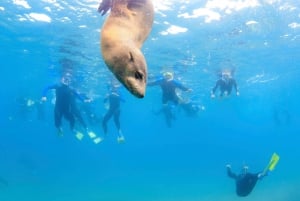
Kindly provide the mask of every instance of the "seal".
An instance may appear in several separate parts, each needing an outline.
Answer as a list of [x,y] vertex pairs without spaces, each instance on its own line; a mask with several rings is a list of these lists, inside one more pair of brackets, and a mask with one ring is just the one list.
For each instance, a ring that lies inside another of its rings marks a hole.
[[140,49],[147,38],[152,28],[154,15],[154,8],[151,0],[103,0],[98,9],[98,10],[103,16],[111,7],[111,12],[104,23],[101,30],[101,52],[106,65],[115,76],[127,89],[130,92],[135,96],[139,98],[143,98],[145,94],[147,78],[147,64],[144,56]]

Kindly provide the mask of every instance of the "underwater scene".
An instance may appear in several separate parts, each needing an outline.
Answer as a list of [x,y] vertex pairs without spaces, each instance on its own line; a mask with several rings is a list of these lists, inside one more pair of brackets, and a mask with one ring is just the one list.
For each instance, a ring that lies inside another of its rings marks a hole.
[[0,7],[1,110],[0,123],[0,201],[239,201],[300,201],[300,172],[300,148],[300,83],[300,1],[295,0],[92,0],[1,0]]

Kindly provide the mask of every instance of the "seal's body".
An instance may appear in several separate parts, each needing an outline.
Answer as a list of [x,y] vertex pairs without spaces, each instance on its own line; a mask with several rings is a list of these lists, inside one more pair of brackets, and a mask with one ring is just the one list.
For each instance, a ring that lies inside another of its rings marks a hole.
[[134,95],[140,98],[144,97],[147,79],[147,65],[143,54],[141,51],[141,47],[148,36],[152,28],[154,13],[153,5],[151,0],[103,0],[98,10],[99,12],[103,11],[103,15],[111,6],[111,12],[104,24],[101,31],[101,49],[102,55],[106,64],[120,82]]

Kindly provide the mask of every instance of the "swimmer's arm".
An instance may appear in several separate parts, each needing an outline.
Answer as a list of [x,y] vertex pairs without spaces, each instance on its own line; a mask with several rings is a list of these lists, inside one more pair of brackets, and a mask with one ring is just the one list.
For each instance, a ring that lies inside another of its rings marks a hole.
[[164,79],[158,79],[151,82],[149,82],[148,81],[147,86],[152,86],[159,85],[162,81]]
[[219,86],[220,86],[221,80],[218,80],[216,83],[216,84],[213,88],[211,92],[213,95]]
[[237,175],[236,174],[232,172],[231,167],[232,166],[228,165],[226,166],[227,172],[227,174],[230,178],[237,179]]
[[83,102],[91,102],[91,99],[89,98],[84,94],[82,94],[75,90],[73,90],[73,92],[76,98]]
[[56,89],[58,88],[58,85],[56,84],[52,85],[50,85],[44,88],[42,92],[42,100],[46,100],[47,98],[46,97],[49,90]]
[[191,91],[191,89],[186,87],[181,83],[177,81],[174,81],[175,84],[177,88],[181,89],[183,91]]
[[236,93],[236,95],[239,95],[239,90],[236,82],[234,78],[233,81],[233,85],[235,89]]

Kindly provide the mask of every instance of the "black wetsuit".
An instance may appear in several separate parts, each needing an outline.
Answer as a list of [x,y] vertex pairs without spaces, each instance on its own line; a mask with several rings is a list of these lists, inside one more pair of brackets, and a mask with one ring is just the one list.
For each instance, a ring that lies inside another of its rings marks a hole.
[[159,111],[155,112],[156,115],[158,115],[162,113],[164,114],[166,123],[169,129],[170,128],[172,127],[172,120],[176,120],[176,118],[174,114],[175,106],[173,103],[169,103],[164,105],[163,106]]
[[160,85],[163,94],[162,97],[162,103],[165,104],[169,102],[167,101],[170,101],[177,105],[180,101],[180,99],[177,95],[176,92],[176,88],[180,89],[184,91],[188,91],[188,88],[184,87],[182,84],[175,80],[167,80],[163,78],[157,80],[156,81],[150,82],[146,85],[151,86]]
[[172,126],[172,120],[175,120],[176,118],[174,114],[175,105],[176,106],[180,103],[180,99],[176,93],[177,88],[183,91],[188,91],[189,89],[184,86],[179,82],[173,79],[169,80],[168,80],[163,77],[160,78],[147,84],[149,86],[154,86],[158,85],[161,87],[162,91],[162,99],[163,107],[157,112],[155,113],[158,114],[163,113],[165,116],[166,123],[169,128]]
[[76,91],[72,89],[68,86],[63,84],[57,84],[47,87],[43,92],[43,96],[46,96],[47,91],[51,89],[55,89],[56,91],[56,99],[54,113],[55,124],[56,128],[60,128],[62,123],[62,117],[64,117],[69,121],[71,130],[75,129],[74,128],[75,122],[75,118],[80,122],[85,129],[86,129],[86,125],[76,105],[76,98],[78,98],[83,101],[83,99]]
[[120,105],[121,101],[125,102],[124,101],[121,96],[117,91],[112,91],[104,100],[104,102],[109,102],[109,108],[103,119],[102,124],[103,129],[105,134],[107,133],[107,123],[112,116],[114,116],[114,121],[116,126],[119,131],[120,129],[120,119],[119,121],[120,113]]
[[246,173],[237,175],[233,173],[232,172],[230,168],[228,168],[227,171],[227,173],[229,177],[234,179],[236,183],[236,194],[239,196],[243,197],[247,196],[251,193],[257,182],[259,173],[254,174],[252,173]]
[[233,86],[237,92],[237,84],[235,80],[236,79],[230,78],[227,80],[221,78],[217,81],[215,86],[212,90],[213,93],[215,93],[215,92],[219,86],[220,88],[220,94],[221,98],[223,96],[226,91],[228,96],[229,94],[230,96]]
[[190,102],[183,103],[180,105],[185,112],[188,117],[197,117],[197,115],[201,109],[199,104],[190,101]]

